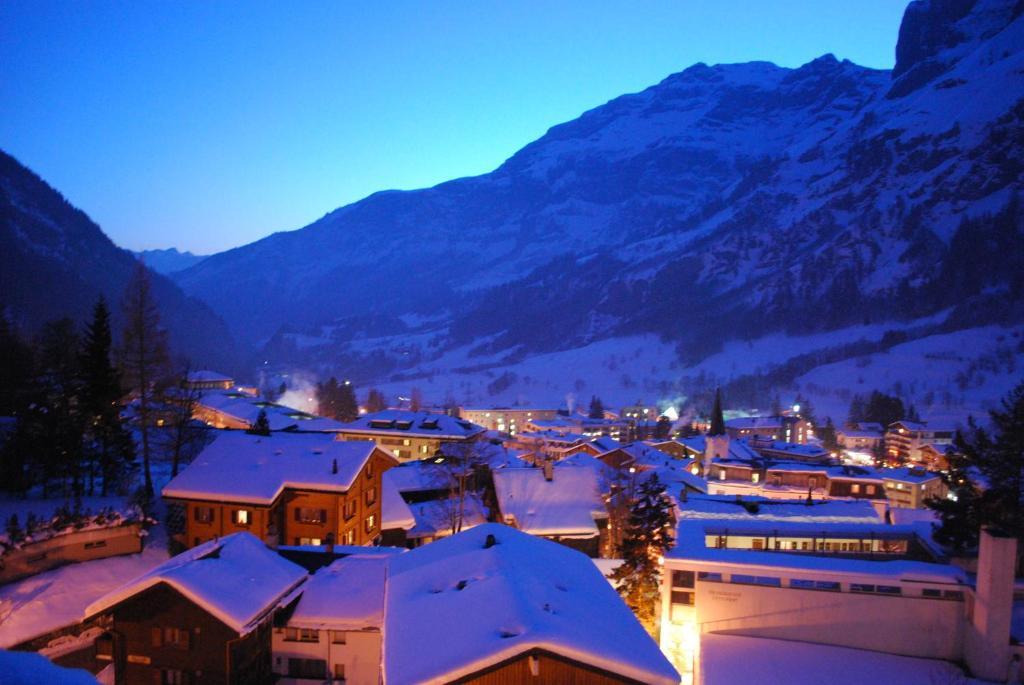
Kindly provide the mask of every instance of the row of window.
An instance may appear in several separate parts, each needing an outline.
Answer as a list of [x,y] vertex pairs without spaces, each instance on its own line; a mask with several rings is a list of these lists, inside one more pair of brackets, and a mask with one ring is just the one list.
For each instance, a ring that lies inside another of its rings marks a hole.
[[[314,643],[319,642],[320,630],[316,629],[291,627],[286,627],[284,630],[284,641],[312,642]],[[345,631],[330,630],[325,632],[329,633],[330,640],[331,644],[347,644],[347,635]]]
[[171,627],[153,627],[151,630],[151,643],[153,647],[171,647],[184,650],[191,649],[193,645],[192,634],[186,629]]
[[[673,570],[671,578],[672,586],[672,604],[694,605],[694,595],[695,579],[710,582],[726,582],[721,573],[702,571],[696,574],[692,571]],[[788,579],[788,587],[798,589],[840,592],[842,590],[840,582],[836,581],[801,579]],[[848,592],[866,594],[903,595],[903,588],[899,586],[863,583],[850,583]],[[782,578],[771,576],[762,576],[750,574],[731,574],[729,583],[776,587],[782,587]],[[934,588],[923,588],[920,595],[922,597],[960,601],[964,601],[964,592],[960,590],[945,590]]]
[[[781,551],[817,551],[863,553],[867,552],[884,553],[900,553],[905,551],[906,545],[905,541],[881,541],[881,545],[876,549],[871,541],[862,540],[850,541],[804,540],[798,541],[794,540],[788,541],[776,539],[772,541],[774,550]],[[764,550],[769,549],[764,538],[750,538],[750,550]],[[711,541],[710,548],[729,548],[727,536],[716,536]]]
[[[327,522],[327,509],[304,507],[297,507],[294,511],[294,517],[296,522],[311,524],[322,524]],[[214,521],[215,511],[214,507],[208,506],[195,506],[193,509],[195,522],[210,524]],[[246,526],[251,525],[253,518],[253,511],[246,509],[231,510],[231,524]],[[353,499],[348,499],[343,509],[343,517],[347,520],[353,518],[357,513],[358,503]],[[376,489],[371,487],[364,492],[364,499],[367,507],[376,503]]]
[[[322,659],[296,658],[288,658],[288,674],[289,678],[320,680],[327,680],[327,662]],[[335,664],[333,670],[333,682],[342,684],[345,680],[345,664]]]

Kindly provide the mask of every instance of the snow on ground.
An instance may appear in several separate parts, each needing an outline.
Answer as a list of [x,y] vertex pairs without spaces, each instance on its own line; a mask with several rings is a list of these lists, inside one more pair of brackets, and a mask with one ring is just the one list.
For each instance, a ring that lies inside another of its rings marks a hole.
[[115,557],[94,561],[68,565],[9,584],[0,586],[0,648],[11,646],[80,620],[86,607],[95,600],[168,559],[166,540],[159,525],[151,529],[145,549],[139,554]]
[[89,672],[82,669],[70,669],[57,666],[41,655],[30,652],[13,652],[0,650],[0,683],[12,685],[96,685],[98,681]]
[[922,417],[928,420],[959,422],[971,414],[979,418],[987,418],[987,410],[997,405],[1000,399],[1024,378],[1024,326],[1009,327],[989,326],[927,337],[895,346],[886,351],[822,366],[798,378],[794,385],[814,402],[818,416],[831,415],[835,421],[845,419],[852,393],[868,394],[875,389],[899,396],[915,405]]
[[966,678],[958,667],[948,662],[899,656],[854,649],[779,640],[728,635],[706,634],[701,637],[700,669],[702,685],[815,685],[826,682],[832,685],[861,685],[865,683],[898,683],[902,685],[967,685],[981,682]]
[[943,320],[948,315],[945,311],[930,317],[905,323],[889,322],[856,326],[835,330],[799,336],[793,336],[782,333],[775,333],[747,341],[736,340],[725,343],[721,351],[709,356],[692,366],[683,369],[684,375],[693,376],[703,373],[711,375],[723,381],[727,381],[742,375],[764,371],[773,366],[781,364],[798,355],[863,340],[879,341],[887,331],[907,329],[914,326],[936,323]]
[[481,364],[491,360],[467,358],[463,347],[432,362],[422,364],[420,370],[431,375],[407,381],[385,383],[378,387],[389,397],[408,396],[414,386],[419,388],[428,400],[442,401],[449,392],[465,405],[500,406],[528,403],[534,406],[563,407],[570,395],[577,402],[588,402],[591,395],[599,395],[608,406],[618,406],[642,399],[649,402],[667,399],[669,382],[678,374],[679,365],[674,344],[661,341],[656,335],[639,335],[603,340],[583,347],[532,356],[520,362],[477,371],[457,371],[467,364]]

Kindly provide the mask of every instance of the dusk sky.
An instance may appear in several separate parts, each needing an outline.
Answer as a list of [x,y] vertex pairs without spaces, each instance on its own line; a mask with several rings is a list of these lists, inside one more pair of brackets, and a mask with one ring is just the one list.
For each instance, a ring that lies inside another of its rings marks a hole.
[[0,7],[0,145],[91,215],[118,244],[133,249],[175,247],[205,254],[247,243],[276,231],[297,229],[338,207],[385,188],[412,189],[491,170],[549,128],[623,93],[639,91],[692,64],[765,60],[795,67],[827,52],[870,67],[891,68],[904,1],[894,0],[657,2],[635,3],[554,2],[299,3],[292,7],[236,2],[137,3],[6,1]]

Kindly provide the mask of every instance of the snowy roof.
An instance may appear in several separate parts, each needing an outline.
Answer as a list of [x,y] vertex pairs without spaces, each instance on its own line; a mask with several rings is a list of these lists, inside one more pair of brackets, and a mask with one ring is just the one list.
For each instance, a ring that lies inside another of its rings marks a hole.
[[297,590],[298,601],[287,620],[289,626],[346,630],[380,629],[383,624],[383,618],[385,583],[390,554],[379,555],[360,555],[345,557],[318,571]]
[[[677,685],[680,677],[589,558],[564,546],[529,535],[500,524],[486,524],[391,559],[385,613],[387,646],[384,651],[384,680],[389,683],[438,683],[458,680],[537,648],[628,678],[657,685]],[[486,547],[488,537],[493,536],[494,545]]]
[[382,530],[393,530],[398,529],[409,530],[415,526],[416,520],[397,487],[394,480],[390,477],[393,472],[398,470],[397,466],[384,472],[382,476],[382,499],[381,526]]
[[191,383],[210,382],[232,382],[235,380],[231,377],[212,370],[197,370],[188,374],[187,378],[187,382]]
[[[225,432],[206,448],[161,491],[165,497],[240,502],[269,505],[287,488],[337,492],[346,492],[372,453],[388,456],[370,441],[338,441],[324,435],[279,433],[268,436],[259,436],[241,432]],[[336,462],[338,473],[333,473]]]
[[388,484],[400,493],[443,489],[448,487],[447,474],[435,464],[434,460],[418,460],[404,463],[385,472],[382,477]]
[[143,575],[138,577],[92,603],[85,610],[86,618],[106,611],[125,600],[161,583],[167,584],[240,634],[247,634],[276,603],[307,577],[304,569],[278,555],[252,534],[242,532],[206,542],[172,558]]
[[764,429],[781,428],[782,424],[782,418],[778,416],[767,416],[765,417],[751,416],[749,417],[739,417],[726,420],[725,423],[726,427],[736,429]]
[[756,442],[750,445],[755,450],[763,450],[775,452],[781,452],[797,456],[818,459],[823,458],[827,458],[829,455],[828,451],[818,446],[807,444],[801,444],[775,440],[762,443]]
[[757,497],[722,497],[694,495],[690,497],[679,513],[681,519],[730,520],[761,520],[859,523],[876,523],[882,520],[874,507],[869,501],[836,500],[816,501],[809,505],[805,501],[779,500]]
[[879,476],[889,480],[913,483],[923,483],[941,478],[940,473],[928,471],[922,468],[916,467],[900,467],[896,468],[884,468],[877,471]]
[[340,432],[349,433],[381,434],[453,439],[465,439],[473,437],[485,431],[484,427],[444,414],[389,409],[364,415],[354,421],[346,424],[342,424]]
[[600,436],[591,440],[591,444],[598,449],[601,453],[610,451],[618,448],[622,446],[622,443],[608,436]]
[[304,432],[336,432],[345,425],[330,418],[320,417],[300,410],[264,400],[238,392],[225,391],[205,393],[198,401],[199,405],[250,425],[254,424],[261,411],[265,412],[271,431],[294,430]]
[[566,466],[559,464],[551,467],[552,481],[546,480],[543,468],[511,468],[493,472],[494,486],[499,508],[504,517],[514,517],[516,527],[525,532],[537,535],[594,536],[600,534],[594,518],[607,516],[595,470],[584,466]]
[[516,434],[515,438],[522,441],[535,441],[537,442],[546,441],[562,443],[583,443],[586,439],[585,435],[568,432],[559,432],[551,430],[540,430],[538,431],[523,431]]
[[[458,500],[450,498],[407,504],[416,524],[407,531],[407,538],[437,537],[451,534],[453,522],[458,516]],[[461,529],[466,530],[487,522],[487,509],[479,496],[474,493],[467,493],[462,503],[462,512]]]
[[836,432],[838,436],[850,438],[880,439],[884,436],[881,431],[869,430],[839,429]]

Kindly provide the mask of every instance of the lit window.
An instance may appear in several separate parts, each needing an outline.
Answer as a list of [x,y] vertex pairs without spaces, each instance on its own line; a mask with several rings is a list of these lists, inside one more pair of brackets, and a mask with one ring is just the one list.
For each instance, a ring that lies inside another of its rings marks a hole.
[[251,522],[251,516],[249,511],[244,509],[240,509],[235,511],[235,523],[238,525],[249,525]]
[[372,532],[375,528],[376,523],[375,520],[375,515],[372,514],[366,518],[365,523],[365,529],[367,533]]

